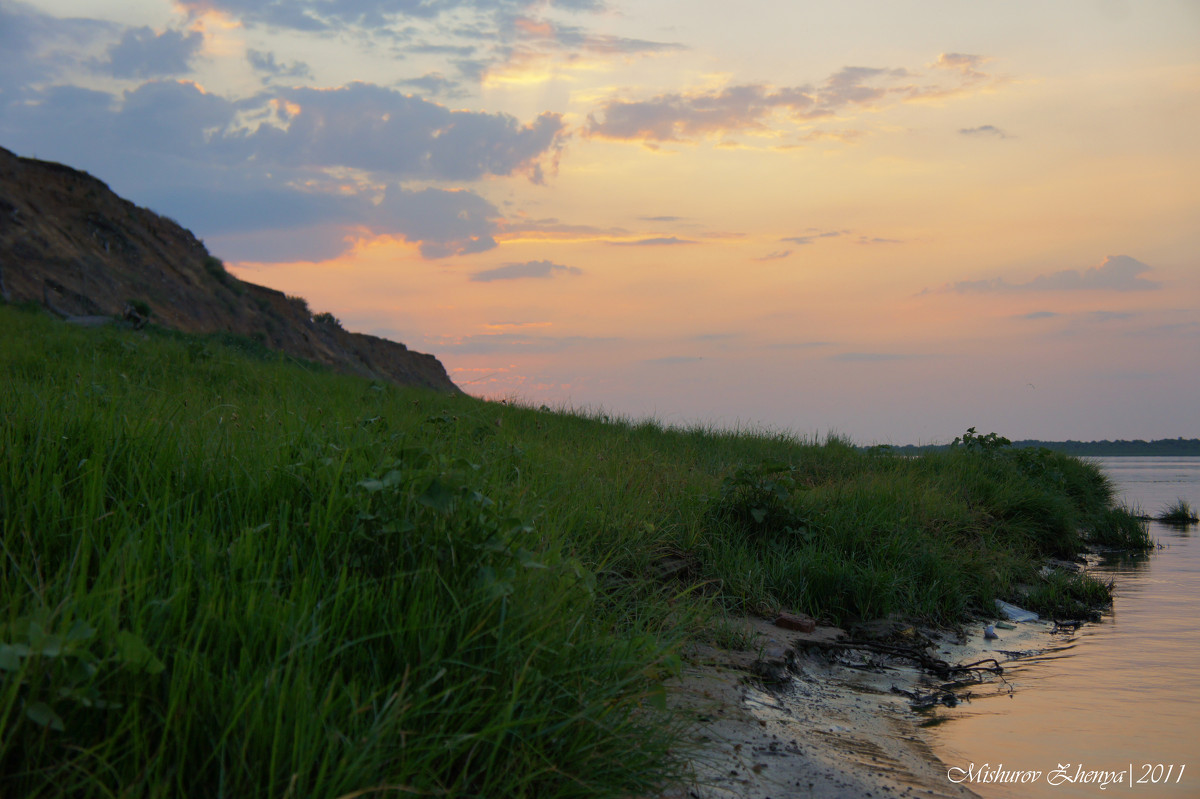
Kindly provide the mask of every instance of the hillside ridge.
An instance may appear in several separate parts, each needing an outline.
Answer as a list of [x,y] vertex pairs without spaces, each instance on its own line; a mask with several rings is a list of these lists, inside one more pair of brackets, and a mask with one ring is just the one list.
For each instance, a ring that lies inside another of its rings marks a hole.
[[100,179],[64,164],[22,157],[0,147],[0,293],[7,302],[35,302],[66,318],[124,316],[129,309],[148,309],[151,322],[189,333],[232,333],[249,337],[274,350],[321,363],[342,372],[445,392],[460,393],[436,357],[410,350],[405,345],[371,335],[346,331],[331,314],[313,314],[304,299],[233,277],[196,236],[176,222],[118,196]]

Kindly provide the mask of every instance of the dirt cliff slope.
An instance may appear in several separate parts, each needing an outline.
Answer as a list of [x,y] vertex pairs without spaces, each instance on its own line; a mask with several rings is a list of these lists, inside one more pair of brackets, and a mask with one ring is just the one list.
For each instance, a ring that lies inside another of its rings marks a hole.
[[10,302],[35,301],[63,316],[122,316],[128,305],[147,305],[152,322],[182,331],[202,333],[229,332],[252,337],[271,348],[331,366],[339,371],[449,392],[459,392],[436,357],[408,350],[405,345],[369,335],[347,332],[328,314],[313,315],[304,300],[234,278],[194,235],[175,222],[117,196],[101,180],[64,165],[20,157],[0,147],[0,290]]

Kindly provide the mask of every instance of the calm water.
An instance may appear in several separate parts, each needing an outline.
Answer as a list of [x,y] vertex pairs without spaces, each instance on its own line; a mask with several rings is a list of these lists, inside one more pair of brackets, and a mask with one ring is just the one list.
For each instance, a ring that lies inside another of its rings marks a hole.
[[[1041,656],[1006,664],[1006,676],[1014,689],[986,687],[969,702],[939,714],[946,721],[929,729],[936,753],[948,766],[966,769],[970,766],[1044,772],[1035,782],[1019,786],[966,782],[982,797],[1200,797],[1200,527],[1185,530],[1151,522],[1151,535],[1163,546],[1148,557],[1099,563],[1091,571],[1116,579],[1116,597],[1110,614],[1070,636],[1047,636],[1048,647]],[[1124,501],[1154,516],[1179,497],[1200,508],[1200,458],[1108,458],[1099,460],[1118,486]],[[1051,772],[1063,767],[1074,777],[1081,765],[1085,772],[1123,772],[1120,784],[1050,783]]]

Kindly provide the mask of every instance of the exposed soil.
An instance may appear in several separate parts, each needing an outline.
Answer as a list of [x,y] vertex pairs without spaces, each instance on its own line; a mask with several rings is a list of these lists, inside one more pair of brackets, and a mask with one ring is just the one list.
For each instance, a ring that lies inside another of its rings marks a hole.
[[33,302],[80,323],[89,324],[124,315],[128,306],[144,303],[150,310],[150,321],[177,330],[198,333],[228,332],[253,338],[270,348],[327,365],[339,371],[448,392],[459,392],[436,357],[408,350],[403,344],[368,335],[344,331],[334,319],[315,319],[304,300],[232,277],[193,234],[175,222],[117,196],[102,181],[65,165],[20,157],[0,147],[0,294],[9,302]]
[[[662,794],[661,799],[783,799],[787,797],[973,797],[977,794],[947,778],[947,766],[934,755],[919,725],[926,719],[915,710],[969,695],[971,680],[989,683],[984,690],[995,691],[1004,678],[990,669],[994,657],[1001,663],[1034,648],[1047,644],[1049,624],[1005,631],[1004,640],[985,640],[982,626],[960,635],[921,630],[888,620],[853,632],[853,640],[869,642],[863,649],[836,646],[850,636],[843,630],[823,626],[810,633],[789,632],[761,619],[746,620],[760,636],[754,651],[736,652],[704,646],[691,651],[687,669],[674,688],[673,701],[695,714],[694,741],[702,746],[691,762],[695,778]],[[983,661],[982,667],[947,674],[929,670],[930,661],[955,666]],[[892,651],[917,653],[917,658],[886,653]],[[947,691],[948,681],[960,686]]]

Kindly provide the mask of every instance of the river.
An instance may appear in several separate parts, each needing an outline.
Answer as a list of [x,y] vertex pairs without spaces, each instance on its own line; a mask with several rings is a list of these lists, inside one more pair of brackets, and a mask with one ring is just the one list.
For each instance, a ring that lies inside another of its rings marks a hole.
[[[1152,522],[1150,532],[1160,546],[1147,556],[1109,558],[1091,567],[1090,572],[1115,581],[1115,603],[1099,622],[1085,625],[1074,634],[1047,636],[1048,646],[1038,655],[1005,664],[1007,682],[982,687],[955,709],[941,709],[928,730],[935,752],[959,780],[987,799],[1020,799],[1042,797],[1200,797],[1200,563],[1200,527],[1185,528]],[[1154,516],[1178,498],[1200,508],[1200,458],[1123,458],[1097,459],[1115,483],[1124,502]],[[1017,785],[980,781],[980,768],[1025,773],[1028,783]]]

